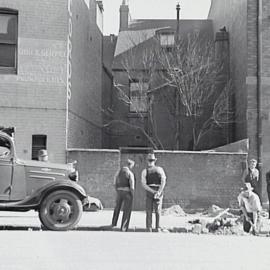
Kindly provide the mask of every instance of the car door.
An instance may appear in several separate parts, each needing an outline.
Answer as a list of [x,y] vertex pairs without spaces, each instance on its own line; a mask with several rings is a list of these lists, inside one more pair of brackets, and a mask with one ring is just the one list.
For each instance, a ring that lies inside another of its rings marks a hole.
[[0,200],[8,200],[10,195],[11,190],[10,190],[12,178],[13,166],[13,162],[10,154],[6,153],[3,152],[6,152],[2,150],[6,150],[1,147],[0,145]]

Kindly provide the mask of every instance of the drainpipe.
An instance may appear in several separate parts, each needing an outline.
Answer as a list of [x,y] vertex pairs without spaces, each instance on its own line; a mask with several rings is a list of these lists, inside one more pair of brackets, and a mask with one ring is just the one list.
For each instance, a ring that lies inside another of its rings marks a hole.
[[262,80],[262,12],[263,14],[262,7],[262,0],[257,0],[257,9],[258,13],[257,24],[257,150],[258,168],[260,173],[259,176],[259,190],[260,198],[262,195],[262,127],[261,106],[261,102]]
[[[176,101],[176,106],[175,110],[176,118],[176,150],[180,150],[180,103],[179,105],[180,101],[178,90],[179,89],[175,89],[175,91],[176,97],[175,95]],[[176,38],[175,45],[178,46],[179,44],[180,36],[179,38],[180,22],[180,5],[178,2],[176,7],[177,15],[177,23],[176,34]]]

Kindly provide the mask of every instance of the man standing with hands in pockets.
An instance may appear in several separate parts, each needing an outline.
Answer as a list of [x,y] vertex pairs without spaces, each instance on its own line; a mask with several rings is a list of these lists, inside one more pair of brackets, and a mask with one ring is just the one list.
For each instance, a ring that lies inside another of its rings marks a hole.
[[147,155],[147,168],[142,171],[141,178],[142,185],[146,192],[146,225],[147,231],[152,232],[152,213],[154,209],[156,218],[156,222],[155,227],[156,231],[161,231],[160,224],[160,219],[162,207],[163,193],[164,188],[166,183],[166,176],[164,171],[162,167],[156,166],[156,158],[153,152]]

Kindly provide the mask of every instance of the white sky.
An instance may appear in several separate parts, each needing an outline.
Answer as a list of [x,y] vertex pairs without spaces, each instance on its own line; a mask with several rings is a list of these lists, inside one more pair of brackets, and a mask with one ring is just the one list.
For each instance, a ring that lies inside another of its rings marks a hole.
[[[207,17],[211,1],[211,0],[149,0],[127,0],[129,3],[129,8],[132,19],[172,19],[176,18],[176,5],[179,1],[181,7],[180,14],[180,18],[185,19],[206,19]],[[104,10],[104,34],[107,35],[111,33],[117,34],[119,29],[119,10],[122,0],[103,0]]]

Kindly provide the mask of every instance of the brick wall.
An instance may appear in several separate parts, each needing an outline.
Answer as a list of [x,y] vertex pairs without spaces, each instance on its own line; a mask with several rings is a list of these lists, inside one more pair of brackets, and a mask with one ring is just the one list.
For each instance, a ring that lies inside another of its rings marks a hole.
[[[158,160],[157,164],[164,167],[167,177],[167,182],[164,201],[165,207],[175,204],[180,204],[184,207],[200,208],[212,204],[217,204],[224,207],[237,206],[237,196],[241,183],[242,164],[246,159],[246,154],[242,153],[224,153],[190,152],[157,151],[156,153]],[[77,149],[68,151],[68,160],[78,160],[79,171],[81,184],[84,186],[89,194],[100,199],[106,208],[113,208],[115,195],[113,188],[113,177],[119,167],[121,156],[118,150],[95,150],[81,150]],[[137,185],[140,185],[140,172],[136,168],[140,168],[146,164],[145,159],[141,154],[130,154],[131,158],[137,161],[135,168]],[[137,194],[143,198],[145,194]],[[128,154],[124,154],[123,158],[126,158]]]
[[[246,134],[250,143],[249,156],[257,158],[257,135],[257,109],[258,105],[257,100],[257,57],[258,49],[257,45],[258,1],[250,0],[231,0],[227,1],[217,0],[213,0],[209,15],[209,18],[213,19],[214,27],[218,28],[224,25],[229,29],[231,48],[231,65],[236,67],[231,69],[232,75],[236,83],[236,89],[239,96],[239,101],[236,101],[236,105],[241,104],[244,100],[246,117],[241,116],[240,120],[246,120],[244,124],[238,123],[237,133],[240,139]],[[266,198],[265,173],[269,170],[270,158],[270,123],[269,119],[270,99],[269,91],[270,85],[270,60],[269,56],[270,50],[270,22],[269,18],[270,10],[270,2],[267,0],[262,0],[262,30],[261,34],[262,42],[262,78],[261,101],[262,129],[262,144],[263,148],[262,159],[262,171],[263,197]],[[244,132],[240,132],[241,128]],[[237,46],[232,46],[233,43]]]
[[56,1],[52,0],[45,1],[39,0],[33,1],[27,0],[23,1],[17,0],[12,1],[0,0],[0,8],[10,8],[18,10],[18,70],[17,74],[0,74],[0,107],[1,115],[0,124],[7,126],[16,126],[16,143],[19,157],[28,159],[31,158],[32,134],[47,134],[47,145],[51,160],[61,162],[65,162],[66,120],[66,115],[65,111],[66,101],[66,69],[67,71],[66,54],[67,12],[65,0]]
[[90,0],[88,6],[84,0],[78,0],[72,1],[71,5],[72,17],[71,15],[72,31],[70,38],[72,44],[71,59],[71,98],[68,103],[69,113],[68,147],[93,148],[101,148],[102,116],[101,102],[102,86],[102,35],[96,23],[96,1]]
[[[52,161],[65,162],[67,145],[75,147],[101,147],[101,99],[102,53],[102,34],[96,24],[96,4],[94,0],[89,1],[79,0],[50,0],[46,1],[38,0],[16,0],[12,1],[0,0],[0,8],[10,8],[18,10],[18,74],[0,74],[0,92],[1,96],[0,105],[1,114],[0,125],[16,126],[16,137],[21,139],[16,141],[21,158],[31,158],[31,142],[32,134],[47,134],[47,146]],[[68,101],[69,92],[72,98]]]
[[262,125],[262,139],[263,151],[262,160],[263,164],[262,168],[263,180],[263,194],[266,199],[267,197],[266,193],[265,176],[266,172],[270,170],[270,113],[269,115],[270,107],[270,57],[269,59],[270,51],[270,17],[269,19],[270,11],[270,2],[267,0],[263,0],[263,9],[262,7],[263,12],[262,17],[262,82],[261,103]]
[[104,150],[70,149],[68,152],[68,160],[71,161],[78,160],[77,166],[78,172],[79,170],[80,183],[86,190],[88,194],[101,200],[104,207],[110,208],[114,207],[115,197],[113,182],[114,176],[118,169],[120,165],[120,158],[118,150]]

